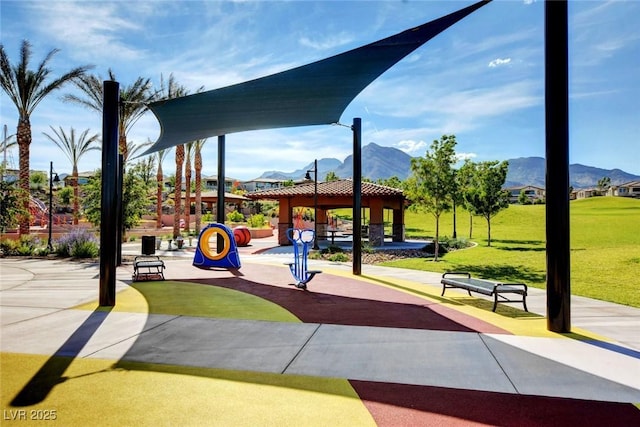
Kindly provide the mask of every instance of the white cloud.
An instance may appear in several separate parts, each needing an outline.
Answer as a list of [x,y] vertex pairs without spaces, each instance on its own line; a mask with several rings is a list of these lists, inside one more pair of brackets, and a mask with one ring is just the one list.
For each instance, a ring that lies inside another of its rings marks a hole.
[[511,63],[511,58],[498,58],[496,59],[491,61],[488,66],[492,68],[493,68],[509,64]]
[[474,153],[466,153],[462,152],[464,153],[456,153],[456,157],[458,161],[470,160],[476,158],[478,154]]
[[408,154],[413,155],[416,153],[422,154],[426,150],[427,144],[426,142],[422,140],[418,141],[414,140],[402,140],[393,145],[399,149],[403,151]]
[[83,60],[90,60],[94,55],[109,56],[123,60],[133,60],[140,59],[143,55],[143,50],[139,50],[123,40],[125,36],[129,37],[144,30],[139,22],[118,16],[121,12],[117,3],[83,2],[81,6],[77,3],[71,2],[34,2],[32,8],[32,16],[40,21],[38,28],[46,37],[57,45],[67,46],[67,49]]

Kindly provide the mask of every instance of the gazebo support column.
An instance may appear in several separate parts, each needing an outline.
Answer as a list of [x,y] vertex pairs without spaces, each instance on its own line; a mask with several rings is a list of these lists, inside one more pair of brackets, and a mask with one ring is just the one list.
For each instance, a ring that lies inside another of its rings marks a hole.
[[375,247],[384,246],[384,206],[381,199],[372,198],[369,203],[370,216],[369,229],[369,242],[371,246]]
[[290,245],[291,243],[287,236],[287,230],[293,226],[291,221],[292,215],[292,210],[289,199],[280,199],[279,204],[279,211],[278,234],[278,241],[279,245]]
[[404,210],[402,206],[397,209],[393,209],[393,222],[392,226],[393,242],[404,242],[405,240]]
[[318,207],[317,212],[317,218],[313,220],[318,221],[317,226],[318,240],[327,240],[328,219],[326,210]]

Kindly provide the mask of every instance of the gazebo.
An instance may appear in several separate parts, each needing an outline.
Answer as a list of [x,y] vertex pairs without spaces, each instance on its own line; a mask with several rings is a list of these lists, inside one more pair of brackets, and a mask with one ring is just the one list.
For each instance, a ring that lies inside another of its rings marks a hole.
[[[349,179],[317,183],[317,206],[315,202],[316,196],[316,187],[315,182],[305,183],[293,186],[277,188],[250,193],[246,196],[253,200],[277,200],[279,205],[278,240],[280,245],[286,245],[290,244],[286,234],[287,229],[292,228],[294,216],[292,211],[296,207],[304,207],[317,208],[316,225],[319,239],[327,235],[328,225],[328,218],[327,211],[332,209],[353,207],[353,182]],[[368,231],[370,245],[375,246],[383,246],[385,237],[384,228],[384,209],[392,209],[392,241],[399,242],[405,240],[404,227],[404,214],[405,198],[402,190],[369,182],[361,182],[361,207],[369,209],[370,213],[369,227]]]

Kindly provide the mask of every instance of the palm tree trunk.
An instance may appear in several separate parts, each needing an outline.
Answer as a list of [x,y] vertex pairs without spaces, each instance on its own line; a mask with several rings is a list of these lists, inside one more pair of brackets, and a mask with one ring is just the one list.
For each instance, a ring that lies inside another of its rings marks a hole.
[[79,218],[79,195],[78,174],[78,170],[75,164],[72,171],[72,179],[73,195],[74,193],[73,200],[73,224],[78,226]]
[[190,192],[191,184],[191,169],[190,158],[191,157],[187,156],[185,162],[185,184],[186,188],[185,199],[185,227],[184,232],[188,235],[190,227],[190,217],[191,195],[191,190]]
[[174,215],[173,234],[174,239],[180,235],[180,222],[182,206],[182,171],[184,160],[184,145],[180,145],[176,146],[175,156],[176,166],[175,181],[176,179],[174,195],[175,209]]
[[123,157],[123,161],[126,165],[128,158],[128,156],[127,137],[124,131],[124,129],[122,125],[121,126],[119,138],[119,150]]
[[201,230],[201,218],[202,214],[201,209],[201,181],[202,159],[201,151],[199,145],[200,144],[196,144],[195,159],[194,158],[195,176],[195,231],[198,236]]
[[31,133],[30,118],[27,116],[20,118],[17,130],[17,141],[19,148],[19,174],[22,202],[24,210],[27,214],[22,217],[19,222],[19,235],[28,235],[30,232],[30,216],[29,212],[30,202],[30,189],[29,185],[30,179],[30,155]]

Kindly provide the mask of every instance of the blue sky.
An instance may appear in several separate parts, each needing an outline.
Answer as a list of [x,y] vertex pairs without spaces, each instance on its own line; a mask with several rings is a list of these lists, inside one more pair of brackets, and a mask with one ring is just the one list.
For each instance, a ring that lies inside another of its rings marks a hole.
[[[51,61],[54,76],[85,63],[96,66],[91,72],[106,77],[110,67],[122,85],[129,85],[139,76],[150,78],[159,87],[160,77],[172,75],[193,92],[202,85],[208,91],[299,66],[367,44],[470,5],[475,1],[230,1],[1,1],[1,40],[13,64],[17,61],[22,38],[32,42],[34,68],[53,47],[61,50]],[[355,98],[343,114],[341,122],[350,125],[354,116],[362,118],[363,146],[371,142],[400,149],[413,156],[423,156],[433,140],[444,134],[456,134],[458,154],[480,161],[544,155],[544,2],[531,0],[495,1],[457,23],[390,69]],[[570,162],[640,174],[639,148],[640,122],[640,1],[569,1],[570,110]],[[238,133],[226,136],[226,176],[249,181],[267,170],[295,171],[322,157],[344,160],[352,151],[351,131],[339,126],[314,126]],[[52,133],[50,127],[101,133],[101,116],[76,105],[62,103],[61,95],[75,91],[71,84],[42,102],[32,114],[31,169],[48,170],[51,159],[58,173],[70,173],[71,165],[59,149],[46,139],[42,132]],[[128,137],[137,144],[158,139],[160,126],[150,111],[134,126]],[[17,109],[2,91],[0,95],[0,123],[8,125],[8,134],[16,133]],[[216,137],[209,139],[203,152],[205,176],[217,174]],[[81,172],[100,167],[100,152],[94,151],[81,159]],[[172,153],[163,164],[166,174],[175,170]],[[19,166],[16,148],[8,153],[9,165]]]

